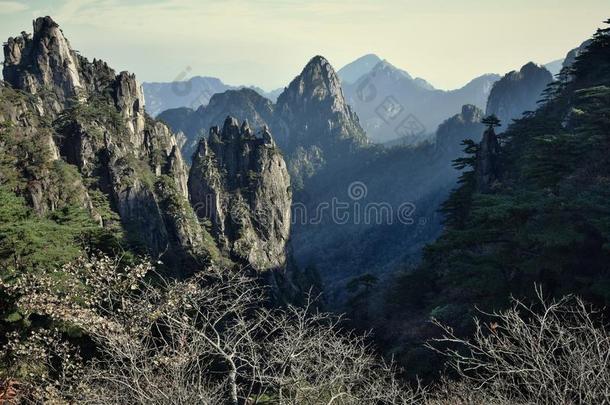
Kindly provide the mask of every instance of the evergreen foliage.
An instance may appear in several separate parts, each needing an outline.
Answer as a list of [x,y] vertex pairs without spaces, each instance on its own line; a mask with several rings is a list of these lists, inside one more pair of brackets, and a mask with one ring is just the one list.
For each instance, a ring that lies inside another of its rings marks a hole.
[[[573,293],[601,307],[607,307],[610,302],[610,187],[610,28],[598,31],[587,51],[580,55],[569,73],[569,82],[563,74],[561,81],[550,85],[547,97],[538,110],[512,123],[502,137],[497,165],[501,168],[501,181],[487,194],[478,193],[474,174],[477,164],[477,145],[471,141],[465,141],[467,156],[455,161],[455,167],[463,171],[457,186],[441,209],[445,217],[445,230],[440,238],[425,249],[423,263],[416,269],[400,277],[395,288],[388,296],[393,308],[399,308],[392,317],[422,320],[436,318],[451,325],[459,335],[471,332],[473,327],[471,318],[477,307],[487,312],[505,309],[513,296],[527,301],[535,298],[534,284],[541,285],[546,295],[557,297]],[[402,341],[402,356],[409,359],[412,347],[408,344],[426,335],[420,331]],[[482,121],[491,128],[498,124],[491,116]],[[399,289],[404,289],[402,306],[396,305]],[[415,292],[416,299],[406,296]]]

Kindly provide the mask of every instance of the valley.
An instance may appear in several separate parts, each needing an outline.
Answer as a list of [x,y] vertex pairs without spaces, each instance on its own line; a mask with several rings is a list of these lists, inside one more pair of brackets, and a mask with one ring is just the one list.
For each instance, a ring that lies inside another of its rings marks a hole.
[[24,31],[5,41],[0,107],[0,403],[253,404],[455,404],[459,404],[600,403],[608,402],[610,337],[603,319],[610,299],[608,165],[610,135],[610,28],[601,28],[563,58],[542,66],[526,60],[514,71],[484,74],[453,90],[442,90],[370,53],[336,70],[325,56],[313,55],[283,88],[267,92],[256,86],[226,85],[220,78],[197,76],[141,84],[133,73],[113,69],[108,62],[83,56],[72,45],[57,20],[49,16],[34,19],[31,33]]

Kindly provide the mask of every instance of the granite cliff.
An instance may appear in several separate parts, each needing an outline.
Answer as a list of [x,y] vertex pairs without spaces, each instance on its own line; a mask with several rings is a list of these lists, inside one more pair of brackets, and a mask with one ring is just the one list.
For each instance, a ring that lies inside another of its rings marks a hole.
[[61,201],[62,183],[51,181],[60,166],[71,173],[74,192],[65,194],[64,199],[77,200],[105,227],[103,216],[95,206],[95,201],[107,200],[108,210],[117,214],[131,244],[141,246],[144,251],[156,257],[197,263],[214,255],[214,249],[188,204],[187,171],[174,136],[167,126],[150,118],[145,112],[143,92],[134,75],[124,72],[117,73],[104,62],[95,59],[91,62],[73,50],[58,25],[49,17],[35,19],[33,35],[24,33],[7,41],[4,47],[5,62],[3,73],[6,83],[2,88],[2,119],[14,124],[7,131],[12,144],[22,144],[26,141],[39,146],[27,157],[38,162],[41,170],[28,173],[21,171],[28,163],[18,157],[11,164],[25,185],[15,190],[27,198],[40,214],[55,210],[67,201]]
[[501,120],[504,129],[515,119],[521,118],[524,112],[537,110],[537,102],[541,99],[542,93],[545,89],[553,80],[551,73],[545,68],[530,62],[522,67],[519,71],[512,71],[506,74],[503,78],[496,82],[491,90],[487,103],[486,111],[486,115],[495,115]]
[[191,203],[200,219],[211,223],[212,232],[217,239],[222,250],[236,262],[246,264],[258,271],[284,268],[287,260],[285,247],[290,234],[291,202],[290,178],[284,160],[268,130],[264,129],[256,135],[245,121],[241,126],[235,118],[227,117],[222,128],[211,127],[208,140],[202,138],[195,153],[188,183]]

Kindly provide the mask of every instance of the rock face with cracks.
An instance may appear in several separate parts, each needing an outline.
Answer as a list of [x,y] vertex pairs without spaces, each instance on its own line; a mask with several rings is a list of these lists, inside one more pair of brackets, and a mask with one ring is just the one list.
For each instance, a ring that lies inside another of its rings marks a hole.
[[[15,139],[33,135],[35,142],[45,146],[38,157],[52,167],[54,162],[60,162],[76,168],[79,174],[74,198],[98,218],[91,194],[100,192],[108,198],[112,209],[119,216],[122,227],[132,239],[154,257],[199,259],[209,257],[214,249],[206,239],[206,231],[200,225],[188,202],[187,171],[174,136],[167,126],[150,118],[145,112],[143,90],[133,74],[126,72],[117,73],[104,62],[95,59],[91,62],[74,50],[57,24],[49,17],[35,19],[33,34],[24,33],[7,41],[4,46],[5,62],[3,72],[5,84],[0,87],[0,119],[14,123],[11,133]],[[51,173],[47,170],[27,179],[28,186],[22,192],[39,213],[55,210],[60,205],[47,181]],[[100,216],[100,225],[105,225]]]
[[222,128],[211,127],[208,140],[201,139],[194,157],[188,183],[191,202],[200,220],[209,221],[213,232],[221,247],[234,260],[252,267],[256,271],[272,270],[284,267],[286,260],[286,245],[290,231],[291,199],[290,179],[285,162],[266,126],[259,134],[254,134],[246,121],[240,126],[235,118],[227,117]]

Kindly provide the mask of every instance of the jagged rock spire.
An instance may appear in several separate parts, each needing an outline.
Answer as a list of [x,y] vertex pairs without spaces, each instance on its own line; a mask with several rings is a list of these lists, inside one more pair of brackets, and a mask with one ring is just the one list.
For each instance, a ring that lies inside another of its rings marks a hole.
[[494,184],[500,180],[499,157],[500,151],[500,147],[497,136],[493,127],[489,127],[484,133],[477,152],[476,158],[475,175],[477,192],[486,193],[492,191]]
[[3,70],[4,79],[13,87],[35,94],[43,87],[51,87],[56,89],[59,96],[63,99],[76,96],[78,89],[82,87],[81,79],[79,75],[79,63],[76,53],[71,49],[68,41],[64,36],[57,23],[47,16],[35,19],[33,23],[33,37],[23,32],[20,37],[10,37],[4,46],[5,63]]
[[367,143],[366,135],[359,123],[358,118],[346,102],[339,78],[330,63],[323,56],[314,56],[300,73],[277,99],[276,112],[283,125],[281,146],[288,154],[292,154],[291,175],[297,184],[302,185],[305,176],[310,176],[327,163],[341,156],[345,156],[355,149]]
[[[50,17],[36,18],[33,24],[33,35],[24,34],[7,40],[4,46],[5,64],[3,70],[4,78],[11,87],[30,94],[37,113],[47,119],[62,117],[52,136],[45,137],[49,131],[37,131],[39,143],[49,143],[54,159],[61,159],[77,168],[84,184],[91,184],[107,196],[130,237],[136,237],[152,256],[173,257],[180,260],[189,257],[198,259],[206,254],[207,246],[203,245],[204,234],[188,204],[187,171],[177,146],[175,137],[166,126],[145,116],[143,91],[133,74],[122,72],[118,75],[105,63],[97,59],[91,62],[73,50],[57,23]],[[74,112],[74,101],[85,103],[96,110],[95,117]],[[44,182],[36,180],[39,187],[35,192],[37,201],[42,201],[45,194],[49,194]],[[37,130],[28,128],[22,132]],[[47,156],[36,156],[42,160]]]
[[260,271],[282,268],[286,261],[286,248],[290,227],[290,207],[291,203],[290,180],[286,165],[267,128],[263,128],[263,139],[251,136],[251,129],[245,122],[240,126],[234,117],[228,116],[225,121],[221,132],[217,127],[211,127],[209,143],[204,139],[200,140],[198,149],[193,158],[193,163],[188,182],[191,203],[200,219],[211,222],[213,232],[220,246],[235,260]]

